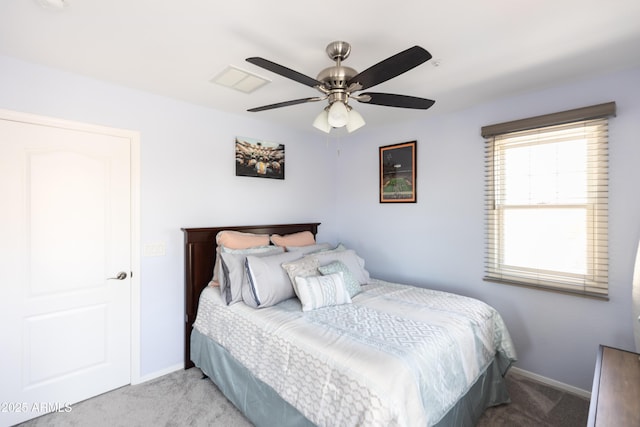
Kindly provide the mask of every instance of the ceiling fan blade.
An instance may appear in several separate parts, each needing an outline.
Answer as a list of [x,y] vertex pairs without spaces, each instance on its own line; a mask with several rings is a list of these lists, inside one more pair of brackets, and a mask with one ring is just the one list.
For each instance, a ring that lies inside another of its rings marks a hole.
[[311,87],[323,86],[323,83],[317,80],[293,70],[263,58],[257,57],[251,57],[246,59],[246,61],[287,78]]
[[370,104],[394,107],[417,109],[428,109],[436,102],[433,100],[410,96],[394,94],[369,92],[358,95],[359,96],[354,98],[360,101],[359,102]]
[[362,89],[366,89],[379,84],[410,70],[432,58],[431,54],[423,48],[419,46],[415,46],[390,57],[380,62],[361,72],[349,80],[348,85],[355,83],[362,85]]
[[252,112],[256,112],[283,107],[300,104],[310,102],[314,102],[319,101],[325,99],[325,97],[309,97],[311,98],[306,98],[282,102],[253,108],[246,110]]

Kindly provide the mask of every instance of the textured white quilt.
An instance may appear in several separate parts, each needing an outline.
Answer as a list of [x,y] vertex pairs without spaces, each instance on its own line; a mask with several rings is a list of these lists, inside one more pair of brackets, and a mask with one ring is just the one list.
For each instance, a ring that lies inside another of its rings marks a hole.
[[223,346],[258,378],[270,386],[311,421],[320,426],[352,425],[423,426],[437,423],[485,370],[497,352],[514,361],[516,356],[509,334],[500,315],[491,307],[477,300],[448,293],[372,280],[350,303],[302,313],[299,301],[294,298],[269,308],[255,309],[241,303],[225,306],[217,288],[207,288],[202,294],[195,328]]

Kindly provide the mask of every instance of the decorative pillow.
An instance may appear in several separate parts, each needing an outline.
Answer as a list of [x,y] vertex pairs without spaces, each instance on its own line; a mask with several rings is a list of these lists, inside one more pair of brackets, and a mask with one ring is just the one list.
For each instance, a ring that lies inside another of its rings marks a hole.
[[242,288],[243,284],[246,280],[244,263],[245,263],[246,256],[250,255],[260,257],[284,253],[284,249],[273,246],[265,247],[252,248],[241,250],[230,250],[233,252],[227,252],[223,249],[220,255],[220,270],[219,279],[221,296],[227,305],[233,304],[242,301]]
[[287,273],[293,286],[295,286],[295,277],[299,276],[303,277],[312,276],[318,275],[318,268],[320,264],[317,258],[307,256],[295,261],[284,263],[283,262],[282,267]]
[[343,262],[339,261],[334,261],[327,265],[318,267],[318,271],[323,275],[327,275],[332,274],[339,272],[343,273],[343,279],[347,290],[351,298],[361,292],[361,286],[359,282],[354,278],[349,269]]
[[341,261],[349,270],[355,279],[360,284],[366,284],[370,281],[370,276],[368,272],[364,267],[364,260],[357,255],[354,250],[348,249],[344,250],[336,250],[320,252],[309,255],[318,259],[321,266],[324,266],[336,261]]
[[317,252],[325,251],[331,249],[331,245],[328,243],[321,243],[319,244],[315,244],[303,246],[286,246],[286,250],[292,252],[297,252],[301,254],[307,254]]
[[352,303],[351,299],[344,283],[342,271],[337,273],[321,276],[299,277],[294,278],[296,283],[295,291],[302,304],[302,311],[309,311],[324,307]]
[[245,263],[247,279],[245,285],[242,289],[242,297],[245,303],[250,306],[255,308],[268,307],[295,296],[292,284],[286,272],[282,267],[282,264],[300,258],[300,254],[293,252],[285,252],[281,254],[264,257],[259,257],[251,255],[247,256]]
[[275,234],[271,235],[271,241],[274,245],[287,247],[290,246],[304,246],[316,244],[314,235],[309,231],[303,231],[299,232],[290,234],[283,236]]

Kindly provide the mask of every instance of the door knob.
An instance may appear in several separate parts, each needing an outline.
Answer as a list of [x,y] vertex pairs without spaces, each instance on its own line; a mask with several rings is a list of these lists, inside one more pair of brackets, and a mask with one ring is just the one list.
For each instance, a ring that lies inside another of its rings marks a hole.
[[120,271],[116,276],[116,277],[109,278],[106,280],[123,280],[127,278],[127,273],[123,271]]

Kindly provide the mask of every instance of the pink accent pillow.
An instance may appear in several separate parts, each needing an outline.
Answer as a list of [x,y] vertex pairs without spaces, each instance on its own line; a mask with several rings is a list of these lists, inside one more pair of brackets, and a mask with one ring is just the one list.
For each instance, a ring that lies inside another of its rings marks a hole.
[[306,246],[315,244],[315,239],[313,234],[309,231],[303,231],[299,232],[290,234],[283,236],[275,234],[271,235],[271,242],[278,246],[282,246],[286,247],[291,246]]
[[230,249],[245,249],[260,246],[269,246],[269,234],[259,234],[247,233],[230,230],[225,230],[218,233],[216,239],[218,246],[223,246]]

